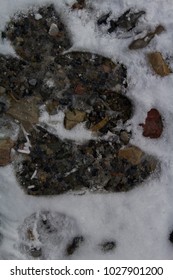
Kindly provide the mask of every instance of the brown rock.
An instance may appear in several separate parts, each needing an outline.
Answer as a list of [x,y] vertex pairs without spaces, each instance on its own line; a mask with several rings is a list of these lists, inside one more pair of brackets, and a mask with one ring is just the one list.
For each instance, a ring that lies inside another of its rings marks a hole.
[[91,127],[91,130],[94,132],[96,132],[103,128],[103,127],[108,123],[109,119],[110,118],[106,117],[103,119],[98,123]]
[[75,94],[81,95],[85,93],[86,92],[86,88],[81,84],[78,84],[75,88],[74,90]]
[[145,48],[155,36],[156,34],[158,35],[162,33],[162,32],[166,30],[165,29],[162,25],[158,25],[155,30],[156,31],[150,32],[145,36],[142,38],[138,38],[140,39],[135,40],[129,45],[129,49],[133,50]]
[[118,155],[120,157],[127,160],[132,164],[134,165],[138,165],[141,161],[143,154],[142,149],[141,151],[138,147],[134,146],[130,146],[132,147],[129,147],[119,150]]
[[148,56],[149,63],[150,63],[154,71],[159,75],[163,77],[164,76],[166,76],[170,74],[171,73],[173,72],[171,70],[164,60],[161,53],[159,52],[152,52],[154,53],[149,53]]
[[161,136],[163,129],[163,124],[161,116],[158,110],[154,108],[153,108],[147,113],[147,117],[145,121],[145,124],[140,124],[143,128],[143,136],[153,138],[159,138]]
[[86,113],[82,111],[78,110],[74,110],[72,111],[68,111],[65,113],[65,117],[64,124],[65,128],[69,130],[71,129],[79,123],[84,121],[86,116]]
[[37,106],[38,100],[36,97],[31,97],[33,98],[26,98],[21,100],[17,102],[16,103],[14,99],[11,103],[11,105],[7,112],[10,116],[19,121],[25,126],[25,124],[34,124],[38,123],[39,113],[38,104]]
[[6,91],[6,89],[4,87],[0,86],[0,95],[3,95]]
[[122,144],[127,145],[129,143],[130,139],[130,135],[127,131],[123,130],[125,131],[121,131],[120,134],[120,140],[124,143]]
[[11,155],[10,157],[11,148],[12,148],[14,144],[12,140],[10,138],[8,139],[1,139],[0,142],[0,166],[4,166],[10,163],[11,161]]

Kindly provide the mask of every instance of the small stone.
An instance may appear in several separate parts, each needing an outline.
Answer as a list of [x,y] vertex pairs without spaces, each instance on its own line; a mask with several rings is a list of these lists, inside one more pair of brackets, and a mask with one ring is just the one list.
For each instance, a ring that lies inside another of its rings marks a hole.
[[120,134],[120,140],[124,143],[122,144],[127,145],[128,144],[130,140],[130,136],[128,132],[124,130],[125,131],[121,131]]
[[82,111],[76,110],[70,111],[70,110],[65,113],[65,115],[64,124],[65,128],[70,130],[71,129],[79,123],[84,121],[86,116],[86,113]]
[[116,244],[115,241],[107,241],[103,243],[99,246],[101,246],[101,250],[105,252],[109,252],[115,249],[116,248]]
[[71,255],[78,249],[82,242],[84,242],[84,237],[82,236],[77,236],[73,238],[72,242],[68,245],[66,249],[66,253],[67,255]]
[[37,258],[41,257],[42,253],[42,251],[40,247],[32,247],[30,250],[30,255],[31,253],[32,257]]
[[49,35],[55,37],[59,34],[59,29],[57,25],[58,24],[52,23],[49,30]]
[[0,166],[4,166],[8,165],[11,161],[11,155],[10,157],[11,149],[12,148],[14,144],[12,140],[9,138],[7,139],[1,139],[0,142]]
[[6,89],[4,87],[0,86],[0,94],[4,94],[6,91]]
[[12,100],[11,105],[7,112],[7,114],[16,119],[22,123],[27,123],[34,124],[38,123],[39,114],[39,110],[37,105],[38,101],[38,98],[34,97],[30,98],[25,98],[17,102],[13,101]]
[[109,17],[111,13],[110,11],[109,13],[102,15],[97,21],[97,23],[98,25],[107,24],[107,20]]
[[161,136],[163,129],[163,125],[162,118],[158,110],[154,108],[153,108],[147,113],[147,117],[145,121],[145,124],[141,124],[139,125],[143,127],[143,136],[146,137],[155,138],[159,138]]
[[164,60],[161,53],[159,52],[152,52],[154,53],[149,53],[148,56],[149,63],[150,63],[154,71],[159,75],[163,77],[168,75],[173,72],[171,70]]
[[97,132],[103,128],[104,127],[105,127],[109,120],[109,119],[110,118],[106,117],[103,119],[98,123],[91,127],[91,129],[93,132]]
[[42,15],[38,13],[35,14],[35,19],[38,20],[42,19]]
[[81,84],[79,84],[75,87],[74,92],[75,94],[82,95],[86,92],[86,88]]
[[36,86],[37,82],[37,80],[35,79],[31,79],[27,82],[32,86]]
[[162,25],[160,25],[156,27],[155,31],[147,33],[147,35],[142,38],[140,38],[136,40],[135,40],[129,45],[129,49],[133,50],[145,48],[155,36],[156,34],[158,35],[162,33],[162,32],[166,30],[165,29]]
[[35,237],[32,230],[30,229],[28,229],[27,232],[27,237],[28,239],[33,241],[34,239],[35,241]]
[[138,165],[141,161],[143,154],[143,153],[139,148],[135,146],[130,146],[132,147],[129,147],[122,149],[119,150],[118,155],[119,157],[125,159],[131,163],[133,165]]
[[134,12],[130,9],[129,9],[123,13],[118,19],[117,21],[111,20],[110,23],[111,27],[108,30],[109,33],[112,33],[117,27],[127,30],[125,31],[129,31],[135,27],[140,17],[145,14],[145,11]]

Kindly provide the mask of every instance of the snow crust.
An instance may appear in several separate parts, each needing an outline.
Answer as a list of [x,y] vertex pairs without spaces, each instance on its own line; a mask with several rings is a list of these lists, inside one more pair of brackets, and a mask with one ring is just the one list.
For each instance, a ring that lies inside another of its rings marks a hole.
[[[161,162],[161,173],[158,178],[150,179],[140,186],[127,193],[103,194],[87,194],[83,196],[65,195],[50,197],[36,197],[26,196],[17,184],[11,165],[0,169],[0,231],[5,235],[0,250],[0,258],[5,259],[19,259],[23,257],[14,246],[18,240],[17,228],[24,220],[28,216],[41,209],[57,211],[67,214],[76,220],[86,240],[81,250],[77,251],[71,258],[78,259],[173,259],[173,247],[168,239],[169,234],[173,227],[173,139],[173,74],[163,78],[156,76],[147,64],[146,53],[152,51],[160,51],[165,58],[169,58],[170,64],[173,68],[173,0],[167,0],[105,0],[98,0],[88,1],[93,8],[90,13],[84,10],[71,12],[67,4],[71,5],[75,1],[67,0],[54,0],[55,7],[62,13],[71,32],[73,43],[72,50],[86,50],[110,57],[113,61],[117,60],[125,64],[128,70],[128,82],[129,86],[127,94],[134,104],[135,108],[134,115],[131,120],[133,135],[131,142],[150,154],[155,155]],[[123,34],[111,34],[107,34],[96,26],[96,19],[107,11],[111,11],[117,17],[131,7],[137,10],[146,10],[146,15],[140,19],[137,29],[146,31],[155,28],[159,23],[165,26],[166,32],[155,37],[146,49],[136,51],[129,51],[128,46],[133,38],[122,38]],[[142,137],[142,129],[138,124],[144,121],[147,113],[152,107],[158,108],[164,119],[164,130],[161,138],[155,140]],[[33,5],[46,4],[50,1],[38,0],[1,0],[0,19],[0,31],[4,28],[5,24],[14,13],[20,10],[25,10]],[[103,254],[99,249],[98,244],[105,239],[117,241],[117,249],[111,253]],[[8,42],[0,42],[0,53],[16,55]],[[47,115],[47,123],[50,121]]]

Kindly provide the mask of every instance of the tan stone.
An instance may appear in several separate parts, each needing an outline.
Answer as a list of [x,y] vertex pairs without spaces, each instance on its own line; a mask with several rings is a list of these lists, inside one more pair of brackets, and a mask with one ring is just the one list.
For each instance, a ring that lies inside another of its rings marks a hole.
[[74,110],[72,111],[68,111],[65,113],[65,117],[64,124],[65,128],[69,130],[71,129],[79,123],[84,121],[86,116],[86,113],[82,111],[78,110]]
[[4,166],[10,163],[11,162],[11,158],[10,154],[11,152],[11,148],[12,148],[14,144],[12,140],[9,138],[7,139],[1,139],[0,142],[0,166]]
[[121,131],[120,134],[120,139],[123,143],[123,144],[127,145],[128,144],[130,140],[130,136],[128,132],[126,131]]
[[15,119],[16,119],[22,123],[23,125],[28,124],[34,124],[38,123],[39,113],[38,104],[37,106],[38,100],[36,97],[31,97],[33,98],[26,98],[21,100],[17,102],[14,101],[16,100],[12,100],[11,105],[7,112],[7,114],[8,114]]
[[173,72],[171,70],[164,60],[161,53],[159,52],[152,52],[154,53],[149,53],[148,56],[149,63],[150,63],[154,71],[159,75],[163,77],[164,76],[166,76],[170,74],[171,73]]
[[130,146],[132,147],[129,147],[119,150],[118,155],[120,157],[127,160],[132,164],[134,165],[138,165],[141,161],[142,155],[143,157],[143,152],[139,148],[135,146]]
[[96,132],[103,128],[103,127],[108,123],[109,119],[110,118],[106,117],[103,119],[98,123],[91,127],[91,130],[94,132]]

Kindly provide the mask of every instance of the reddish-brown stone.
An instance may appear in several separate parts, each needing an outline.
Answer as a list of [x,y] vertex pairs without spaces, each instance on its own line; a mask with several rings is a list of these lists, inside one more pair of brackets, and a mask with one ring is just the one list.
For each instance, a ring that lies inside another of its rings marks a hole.
[[86,88],[82,85],[84,84],[78,84],[75,88],[74,90],[75,94],[81,95],[85,93],[86,92]]
[[147,118],[145,120],[145,124],[140,124],[143,128],[143,136],[146,137],[155,138],[159,138],[161,136],[163,129],[163,125],[162,118],[158,110],[154,108],[152,108],[147,114]]

